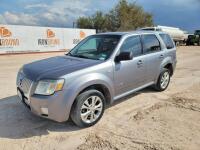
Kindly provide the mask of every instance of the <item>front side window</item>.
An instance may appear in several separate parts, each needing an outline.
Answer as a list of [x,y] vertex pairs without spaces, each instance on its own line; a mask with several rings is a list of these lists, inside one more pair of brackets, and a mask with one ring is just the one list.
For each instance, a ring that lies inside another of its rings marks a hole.
[[132,52],[133,54],[133,56],[138,56],[142,54],[142,47],[141,43],[140,36],[133,36],[128,38],[123,42],[123,43],[120,49],[121,52]]
[[85,58],[90,59],[101,60],[105,60],[109,58],[113,52],[119,41],[121,37],[120,35],[94,35],[87,38],[78,44],[75,48],[70,51],[69,55],[71,56]]
[[159,41],[156,36],[157,35],[145,34],[147,35],[142,35],[143,47],[144,54],[155,52],[161,50],[160,42]]
[[174,45],[172,40],[169,35],[165,34],[160,34],[161,37],[165,44],[167,49],[171,49],[174,48]]

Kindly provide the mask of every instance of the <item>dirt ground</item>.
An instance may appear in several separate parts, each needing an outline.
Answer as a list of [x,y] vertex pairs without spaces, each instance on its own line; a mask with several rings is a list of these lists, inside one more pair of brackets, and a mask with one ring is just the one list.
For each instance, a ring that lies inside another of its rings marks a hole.
[[8,56],[0,56],[0,150],[20,149],[29,150],[34,149],[38,150],[45,149],[51,150],[54,149],[69,150],[73,149],[84,150],[106,150],[111,149],[116,150],[120,149],[135,150],[199,150],[200,148],[200,47],[180,47],[177,51],[178,62],[176,71],[167,90],[164,92],[159,93],[150,88],[145,89],[122,99],[113,106],[109,108],[105,111],[104,115],[98,124],[92,127],[84,129],[77,128],[71,121],[64,123],[58,123],[37,117],[31,113],[25,108],[16,95],[16,89],[15,84],[16,74],[21,65],[38,59],[59,55],[63,53],[39,54],[32,54]]

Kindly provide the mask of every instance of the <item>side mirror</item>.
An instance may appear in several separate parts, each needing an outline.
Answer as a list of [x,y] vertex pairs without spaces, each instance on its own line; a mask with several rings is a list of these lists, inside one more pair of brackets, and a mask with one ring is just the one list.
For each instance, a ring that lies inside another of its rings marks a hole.
[[115,62],[125,61],[130,60],[133,58],[133,53],[131,52],[122,52],[117,56],[115,58]]

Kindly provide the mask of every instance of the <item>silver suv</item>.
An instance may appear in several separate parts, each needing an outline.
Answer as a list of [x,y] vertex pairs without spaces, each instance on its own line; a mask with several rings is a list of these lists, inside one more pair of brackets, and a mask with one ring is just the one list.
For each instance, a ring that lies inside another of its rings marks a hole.
[[161,91],[165,90],[167,88],[176,66],[176,49],[172,40],[168,34],[162,32],[144,31],[140,31],[136,32],[126,32],[106,33],[98,34],[90,36],[83,40],[66,55],[54,57],[38,61],[25,65],[19,70],[17,78],[17,89],[19,97],[22,101],[34,114],[60,122],[66,121],[70,117],[77,126],[84,127],[91,126],[98,122],[103,115],[105,107],[111,104],[118,99],[137,91],[149,86],[154,86],[156,90]]

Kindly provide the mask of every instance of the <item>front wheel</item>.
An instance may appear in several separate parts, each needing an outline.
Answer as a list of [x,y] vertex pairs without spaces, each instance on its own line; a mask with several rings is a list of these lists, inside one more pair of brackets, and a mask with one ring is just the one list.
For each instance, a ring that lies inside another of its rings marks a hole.
[[101,118],[104,112],[105,106],[105,99],[104,95],[100,92],[96,90],[89,90],[82,93],[77,97],[75,102],[73,105],[71,113],[71,118],[75,124],[79,126],[80,127],[88,127],[93,125],[97,123]]
[[158,91],[162,91],[166,90],[169,84],[170,80],[170,71],[167,69],[163,69],[163,71],[161,72],[157,82],[155,86],[155,89]]

